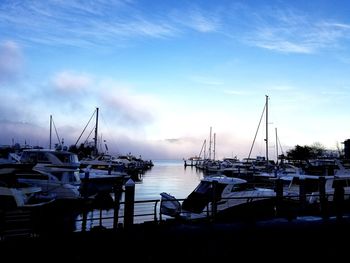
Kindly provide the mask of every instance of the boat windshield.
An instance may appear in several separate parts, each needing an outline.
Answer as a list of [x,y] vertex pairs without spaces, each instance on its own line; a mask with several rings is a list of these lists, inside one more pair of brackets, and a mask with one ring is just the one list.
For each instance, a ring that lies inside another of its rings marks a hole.
[[231,191],[234,192],[246,191],[251,190],[255,190],[255,187],[253,185],[246,183],[238,183],[240,184],[236,184],[232,187]]
[[58,159],[63,163],[68,164],[75,163],[79,163],[79,161],[77,155],[65,152],[56,152],[55,154]]
[[78,176],[76,175],[76,171],[54,171],[52,172],[51,172],[58,180],[59,181],[63,183],[70,183],[72,184],[79,183]]
[[202,194],[211,193],[212,189],[212,184],[211,182],[203,181],[195,188],[194,192],[200,193]]
[[[182,205],[182,209],[190,212],[197,213],[201,213],[205,207],[209,204],[209,202],[213,201],[213,186],[212,182],[205,181],[201,181],[200,183],[190,195],[183,201]],[[219,200],[223,191],[226,186],[226,184],[222,184],[218,183],[215,190],[215,196],[216,200]]]

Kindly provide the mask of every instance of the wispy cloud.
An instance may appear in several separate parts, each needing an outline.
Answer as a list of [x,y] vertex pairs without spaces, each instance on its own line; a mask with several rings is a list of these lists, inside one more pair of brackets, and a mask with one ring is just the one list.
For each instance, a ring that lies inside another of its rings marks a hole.
[[267,49],[288,53],[313,53],[323,48],[327,48],[337,46],[340,41],[349,38],[350,28],[350,24],[329,21],[327,18],[316,18],[293,9],[275,9],[268,12],[262,12],[255,15],[255,21],[245,39],[246,42],[251,45]]
[[170,16],[176,23],[196,31],[204,33],[215,32],[219,30],[221,26],[221,17],[217,14],[211,10],[202,10],[198,7],[194,7],[186,10],[179,10],[173,11]]
[[313,53],[325,48],[338,46],[343,40],[349,39],[350,24],[325,17],[321,18],[286,6],[274,7],[269,6],[261,9],[251,8],[242,4],[216,5],[207,6],[203,3],[190,4],[181,6],[164,5],[160,8],[149,10],[147,6],[142,2],[124,0],[114,1],[101,0],[95,1],[25,1],[13,0],[0,3],[0,29],[4,37],[10,38],[16,36],[19,40],[50,45],[60,45],[84,47],[109,46],[125,45],[130,39],[147,38],[172,38],[187,33],[188,29],[203,33],[219,33],[225,36],[231,36],[238,37],[249,45],[280,52],[289,53]]
[[[109,45],[115,45],[122,42],[126,39],[141,37],[167,37],[172,36],[176,33],[176,29],[165,20],[162,16],[155,18],[138,11],[138,7],[131,1],[101,1],[51,1],[47,2],[33,1],[10,1],[6,2],[0,6],[0,29],[10,35],[16,31],[22,40],[31,42],[55,45],[86,46],[102,44]],[[7,28],[12,28],[10,33]]]
[[213,32],[217,30],[220,26],[220,22],[217,16],[214,16],[214,15],[207,12],[201,12],[197,9],[193,10],[191,10],[189,14],[189,22],[188,26],[200,32]]
[[142,2],[122,0],[118,1],[107,1],[103,0],[93,1],[49,1],[44,2],[31,0],[27,1],[13,0],[15,1],[6,1],[0,5],[0,30],[10,37],[19,37],[22,41],[49,45],[59,45],[85,47],[100,45],[108,46],[125,45],[130,39],[147,38],[166,38],[178,36],[189,28],[198,32],[205,33],[217,31],[221,25],[221,17],[211,10],[203,10],[198,7],[190,8],[186,6],[174,10],[169,4],[153,12]]
[[20,71],[22,67],[23,61],[22,53],[20,48],[18,44],[12,41],[6,41],[4,42],[0,42],[0,83],[2,82],[11,80],[17,76]]

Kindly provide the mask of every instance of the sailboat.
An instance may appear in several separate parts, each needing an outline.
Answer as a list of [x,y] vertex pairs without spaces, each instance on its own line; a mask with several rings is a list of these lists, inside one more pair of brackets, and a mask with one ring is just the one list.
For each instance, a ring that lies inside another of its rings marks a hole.
[[243,159],[245,160],[249,160],[251,159],[251,155],[256,139],[261,123],[263,117],[265,112],[265,116],[266,120],[265,123],[266,127],[265,138],[264,140],[266,145],[265,148],[266,151],[265,158],[267,166],[269,164],[269,160],[268,143],[269,142],[268,139],[268,99],[269,99],[268,95],[265,95],[266,99],[266,101],[264,105],[263,111],[261,115],[259,123],[254,137],[253,142],[250,149],[248,156],[248,158]]
[[[269,178],[274,177],[275,162],[269,159],[269,151],[268,120],[268,106],[269,96],[265,94],[265,103],[263,109],[255,135],[247,158],[243,158],[241,162],[236,162],[230,167],[225,169],[223,173],[231,177],[231,176],[242,178],[254,184],[263,185],[267,187],[272,187],[273,183]],[[265,145],[265,156],[257,156],[256,158],[252,158],[251,156],[256,140],[263,118],[265,116],[265,139],[264,137]]]

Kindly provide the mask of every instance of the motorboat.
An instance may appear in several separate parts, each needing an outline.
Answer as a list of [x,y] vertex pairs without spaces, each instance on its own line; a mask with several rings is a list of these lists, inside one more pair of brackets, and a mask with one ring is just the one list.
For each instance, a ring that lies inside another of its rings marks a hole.
[[10,168],[1,169],[0,176],[7,176],[20,183],[28,185],[34,187],[39,187],[43,193],[48,194],[54,194],[57,199],[76,199],[80,197],[79,187],[81,182],[80,183],[79,171],[76,169],[53,167],[45,167],[40,164],[34,165],[18,164]]
[[19,163],[26,164],[35,164],[35,165],[39,163],[46,166],[53,167],[58,167],[63,168],[61,167],[76,169],[80,167],[80,163],[77,154],[67,151],[62,150],[44,149],[26,149],[22,151],[20,156]]
[[[245,180],[240,178],[221,176],[208,176],[203,178],[197,186],[182,203],[166,192],[161,193],[161,213],[170,216],[183,219],[200,219],[214,217],[224,220],[249,216],[257,216],[260,212],[267,215],[274,212],[274,198],[276,195],[275,191],[271,189],[254,187]],[[264,206],[260,205],[264,202]]]
[[11,176],[6,176],[2,175],[0,179],[0,210],[6,210],[20,208],[28,208],[39,207],[50,203],[56,200],[56,196],[53,194],[47,194],[43,193],[41,188],[32,186],[25,184],[19,182]]
[[54,194],[58,200],[67,199],[76,199],[80,197],[79,187],[81,183],[79,175],[79,168],[80,164],[77,155],[68,151],[45,149],[25,149],[21,154],[18,163],[4,164],[0,165],[0,175],[8,174],[17,179],[21,183],[27,184],[34,187],[40,187],[45,194]]
[[344,198],[349,200],[350,192],[350,174],[340,174],[329,176],[306,175],[304,174],[293,174],[283,175],[278,177],[283,183],[284,197],[299,200],[300,196],[300,188],[303,184],[306,199],[305,201],[310,204],[315,204],[320,202],[320,187],[321,181],[323,178],[324,186],[324,192],[328,201],[332,202],[335,192],[335,188],[337,183],[343,187],[344,193]]
[[46,195],[42,194],[40,187],[31,187],[17,188],[9,187],[1,185],[0,188],[0,209],[3,210],[19,208],[28,208],[41,206],[53,202],[55,199],[55,195]]
[[90,166],[83,169],[81,169],[79,175],[81,183],[80,192],[82,196],[93,196],[101,192],[114,192],[116,187],[116,186],[121,188],[130,177],[126,172],[115,171],[91,168]]

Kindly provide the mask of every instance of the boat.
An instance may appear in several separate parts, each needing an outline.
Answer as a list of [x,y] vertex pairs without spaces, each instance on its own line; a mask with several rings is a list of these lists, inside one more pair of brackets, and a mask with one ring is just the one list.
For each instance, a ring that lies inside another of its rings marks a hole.
[[344,190],[344,198],[349,200],[350,196],[350,174],[342,174],[326,176],[322,176],[301,174],[294,174],[292,173],[287,175],[278,175],[278,179],[282,180],[284,189],[285,197],[289,198],[294,198],[299,200],[300,194],[300,188],[303,187],[306,199],[305,201],[309,204],[316,204],[320,202],[320,186],[323,179],[324,185],[324,192],[326,197],[329,202],[332,202],[334,197],[335,192],[336,184],[341,184]]
[[190,166],[193,167],[191,166],[196,166],[199,161],[201,161],[201,158],[196,156],[192,157],[190,157],[186,159],[183,159],[184,163],[184,167]]
[[47,149],[27,149],[22,152],[19,163],[3,164],[0,165],[0,174],[9,173],[15,174],[20,182],[41,187],[44,192],[56,194],[58,200],[77,199],[83,196],[92,196],[102,191],[107,191],[111,192],[116,184],[122,185],[125,180],[128,176],[125,172],[94,168],[90,165],[82,169],[81,163],[78,159],[77,154],[68,151]]
[[18,163],[0,164],[0,175],[10,175],[21,183],[27,184],[34,187],[40,187],[44,193],[50,194],[54,194],[58,200],[69,199],[77,199],[81,196],[79,191],[80,185],[79,168],[80,164],[76,154],[66,151],[46,149],[24,149],[21,155]]
[[160,194],[162,198],[160,209],[160,213],[166,215],[173,216],[177,216],[180,212],[181,214],[181,205],[180,203],[175,197],[168,193],[162,192]]
[[241,219],[244,217],[251,217],[272,215],[274,212],[274,198],[276,195],[275,191],[271,189],[254,187],[245,180],[240,178],[222,176],[208,176],[202,179],[195,189],[189,194],[187,198],[183,200],[182,204],[168,193],[161,193],[161,213],[176,218],[188,220],[194,220],[211,218],[215,217],[216,220],[223,220]]
[[55,167],[64,168],[62,167],[76,169],[80,167],[80,163],[77,154],[67,151],[62,150],[44,149],[26,149],[22,151],[20,156],[19,163],[28,164],[41,164],[47,167]]
[[127,173],[123,172],[107,170],[95,169],[88,166],[80,171],[79,175],[81,183],[80,189],[79,190],[82,197],[96,196],[99,193],[106,193],[106,192],[110,193],[115,192],[116,189],[121,189],[125,182],[131,177]]
[[20,208],[27,208],[40,207],[47,204],[51,203],[56,200],[56,196],[53,194],[43,194],[41,187],[36,187],[21,183],[15,178],[11,175],[2,175],[0,178],[0,210],[6,211],[8,210]]
[[72,169],[62,168],[56,167],[52,167],[45,169],[38,164],[29,169],[25,169],[21,166],[14,168],[11,173],[20,183],[24,183],[36,187],[40,187],[44,193],[51,194],[55,194],[58,200],[72,199],[76,199],[80,198],[80,194],[79,190],[80,186],[80,179],[78,170]]

